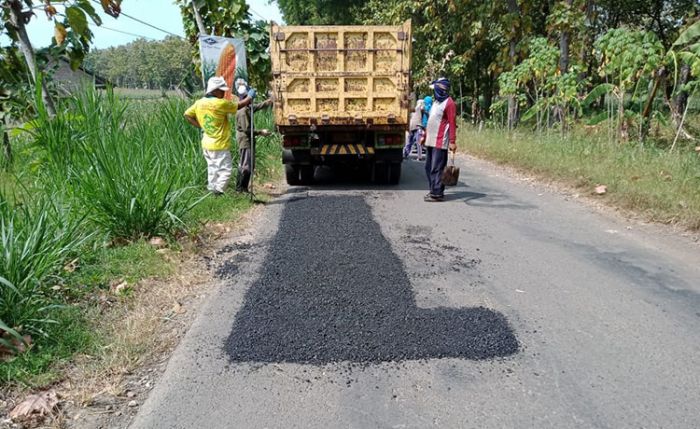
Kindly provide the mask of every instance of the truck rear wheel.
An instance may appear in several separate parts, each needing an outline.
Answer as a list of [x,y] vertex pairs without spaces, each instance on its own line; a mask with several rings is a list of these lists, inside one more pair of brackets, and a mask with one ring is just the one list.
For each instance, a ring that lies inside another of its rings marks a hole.
[[302,185],[309,185],[313,183],[314,179],[315,167],[312,165],[302,165],[300,168],[300,180]]
[[389,184],[393,185],[397,185],[400,181],[402,164],[401,162],[394,162],[390,164],[389,165]]
[[302,184],[300,178],[300,170],[299,165],[295,164],[285,164],[285,173],[287,184],[293,186],[297,186]]

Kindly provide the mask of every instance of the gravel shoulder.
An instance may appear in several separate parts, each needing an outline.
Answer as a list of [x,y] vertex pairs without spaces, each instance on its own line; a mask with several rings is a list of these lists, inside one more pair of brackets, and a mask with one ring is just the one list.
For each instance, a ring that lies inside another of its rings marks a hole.
[[[448,201],[442,204],[423,203],[422,163],[408,161],[400,187],[384,188],[328,183],[312,188],[296,188],[267,206],[249,240],[231,243],[223,250],[218,290],[205,305],[131,427],[137,428],[244,427],[294,428],[299,427],[699,427],[700,419],[694,407],[700,399],[700,312],[700,253],[691,239],[598,210],[552,188],[509,176],[507,171],[478,160],[463,157],[461,184],[448,190]],[[465,353],[476,344],[460,327],[474,328],[476,320],[486,320],[487,345],[512,344],[487,355]],[[339,260],[335,270],[327,269],[332,260]],[[403,323],[383,323],[404,316]],[[312,286],[323,285],[318,294]]]

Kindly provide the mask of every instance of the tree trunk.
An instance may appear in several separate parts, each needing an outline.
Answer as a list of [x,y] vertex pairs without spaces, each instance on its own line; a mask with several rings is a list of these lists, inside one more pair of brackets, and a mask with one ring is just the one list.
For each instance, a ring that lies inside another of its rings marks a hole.
[[203,21],[198,9],[195,5],[195,2],[192,3],[193,12],[198,29],[200,34],[203,35],[207,35],[208,33],[205,26],[204,25]]
[[[507,125],[509,130],[513,129],[517,126],[518,120],[518,104],[516,95],[508,95],[508,108]],[[514,30],[509,43],[509,57],[512,67],[515,67],[516,63],[516,48],[519,32]],[[507,3],[509,13],[520,17],[520,10],[516,0],[508,0]]]
[[[38,69],[36,63],[33,49],[27,33],[24,19],[24,15],[22,11],[22,3],[16,0],[9,2],[10,7],[11,23],[16,29],[19,40],[20,50],[21,50],[31,74],[35,85],[38,83],[37,74]],[[42,97],[46,109],[50,116],[56,116],[56,111],[55,106],[48,90],[44,79],[40,79],[41,83]]]
[[2,144],[2,148],[4,157],[4,163],[7,169],[12,163],[12,150],[9,138],[7,131],[3,128]]
[[491,119],[491,108],[493,100],[493,91],[494,81],[493,74],[489,73],[487,77],[486,85],[483,86],[483,94],[484,102],[482,112],[484,119]]
[[[685,109],[687,103],[688,97],[688,92],[685,90],[680,90],[673,100],[674,120],[679,119]],[[680,74],[678,82],[678,86],[681,87],[685,86],[689,82],[691,69],[689,64],[683,63],[680,69]]]
[[663,67],[655,72],[655,79],[653,85],[652,90],[649,95],[644,106],[641,119],[642,123],[640,134],[640,140],[643,142],[647,137],[650,126],[650,118],[651,112],[656,95],[659,87],[662,81],[666,77],[666,72]]
[[474,84],[472,96],[471,112],[472,122],[473,125],[476,126],[479,120],[479,105],[478,100],[479,96],[478,87],[478,79],[474,79]]
[[[684,138],[689,139],[693,138],[683,127],[683,117],[686,110],[689,95],[686,90],[680,90],[669,104],[671,112],[672,119],[675,125],[678,134],[683,135]],[[677,86],[682,87],[687,84],[690,79],[691,72],[691,68],[689,64],[683,63],[680,70],[680,74]]]
[[[567,29],[561,32],[559,45],[560,47],[560,51],[559,68],[562,75],[566,74],[568,72],[569,64],[569,51],[570,33]],[[572,5],[573,0],[564,0],[564,2],[570,9]]]
[[[12,163],[12,150],[9,138],[7,131],[7,119],[4,118],[1,126],[2,130],[2,150],[4,157],[3,164],[5,168],[9,168]],[[0,111],[3,109],[0,105]]]

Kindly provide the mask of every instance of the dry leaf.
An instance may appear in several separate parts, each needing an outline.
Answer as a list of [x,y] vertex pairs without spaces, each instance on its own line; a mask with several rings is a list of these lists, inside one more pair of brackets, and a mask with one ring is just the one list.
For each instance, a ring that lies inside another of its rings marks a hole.
[[700,153],[700,146],[696,146],[695,149],[696,152]]
[[10,412],[9,417],[13,420],[27,420],[39,416],[43,417],[51,414],[58,404],[58,398],[56,393],[53,389],[48,391],[30,395],[23,401],[19,404]]
[[264,186],[265,189],[269,189],[272,190],[276,189],[276,186],[274,184],[270,183],[265,183]]
[[118,294],[122,294],[128,287],[128,282],[125,280],[122,279],[115,281],[110,285],[110,289],[113,293]]
[[186,311],[187,310],[183,308],[182,304],[176,301],[172,309],[172,312],[176,314],[184,314]]
[[44,11],[47,17],[47,19],[51,20],[53,17],[53,16],[57,14],[57,11],[55,7],[50,4],[46,4],[45,8],[44,6]]
[[603,195],[607,193],[607,186],[605,185],[598,185],[597,187],[596,185],[594,192],[598,195]]
[[66,39],[67,33],[66,29],[64,25],[60,23],[56,23],[54,29],[54,37],[58,46],[62,45]]
[[64,267],[64,271],[71,273],[72,273],[78,268],[78,264],[79,260],[80,259],[76,258],[75,259],[71,261],[67,264]]
[[4,340],[9,341],[12,347],[8,347],[0,344],[0,362],[7,361],[13,357],[22,353],[23,353],[32,347],[33,341],[31,335],[23,335],[23,342],[14,337],[10,336],[10,334],[1,330],[0,331],[1,336]]
[[159,237],[154,237],[149,240],[149,244],[154,247],[159,248],[157,249],[164,248],[167,244],[167,243],[163,238]]

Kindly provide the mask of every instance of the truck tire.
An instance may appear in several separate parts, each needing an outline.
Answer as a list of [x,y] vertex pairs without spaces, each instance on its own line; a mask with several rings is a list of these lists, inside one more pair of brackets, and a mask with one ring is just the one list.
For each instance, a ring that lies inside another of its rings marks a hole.
[[400,181],[402,164],[401,162],[394,162],[390,164],[389,165],[389,184],[391,185],[395,185],[399,184]]
[[300,181],[302,185],[309,185],[313,183],[314,179],[315,167],[312,165],[302,165],[300,168]]
[[285,174],[288,185],[293,186],[297,186],[302,184],[300,178],[300,170],[299,165],[295,164],[285,164]]

